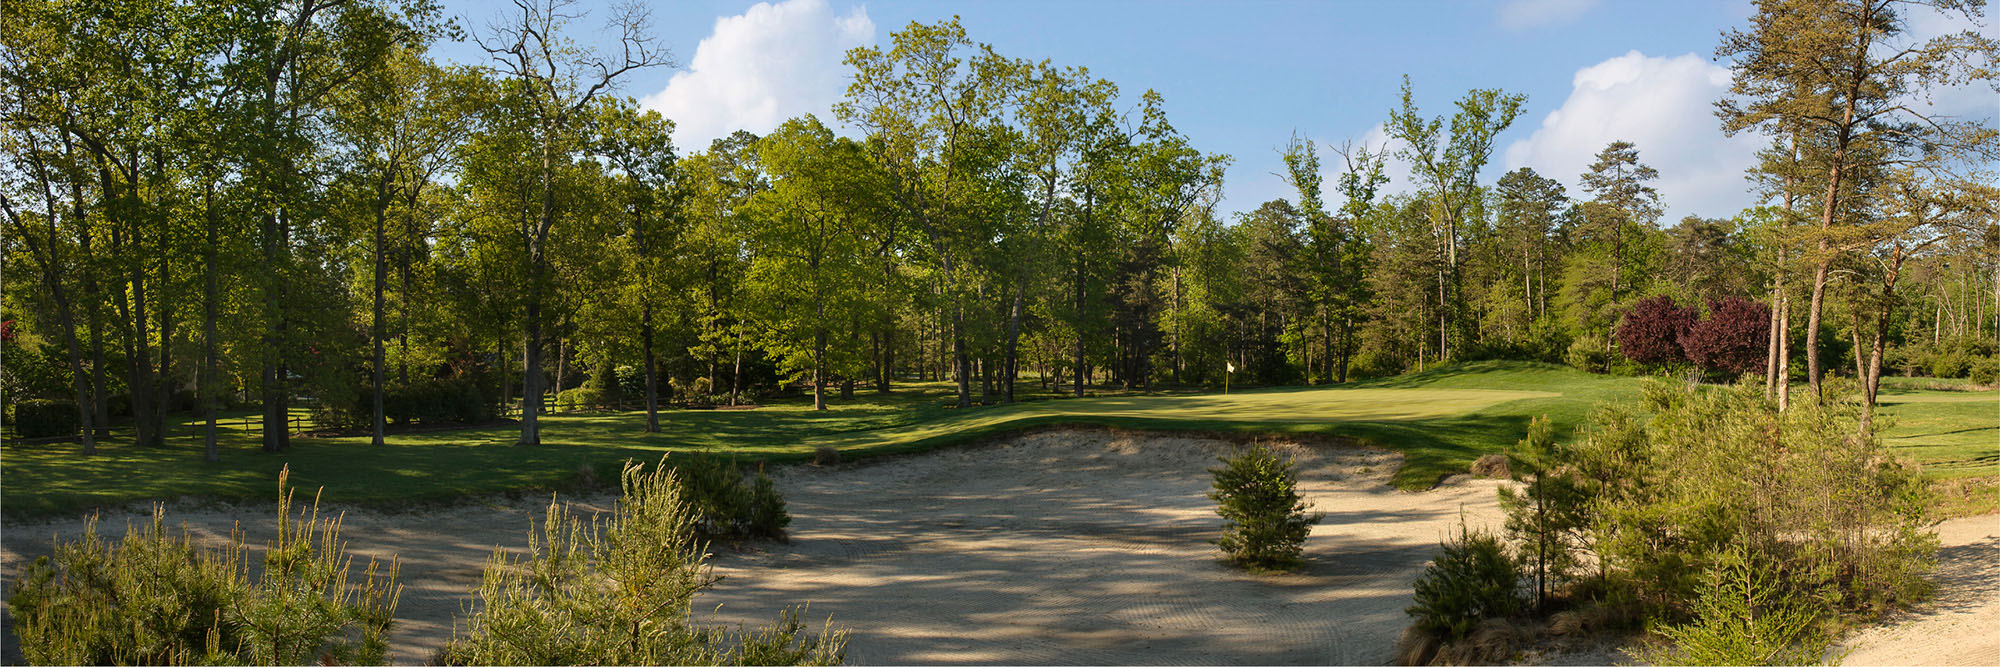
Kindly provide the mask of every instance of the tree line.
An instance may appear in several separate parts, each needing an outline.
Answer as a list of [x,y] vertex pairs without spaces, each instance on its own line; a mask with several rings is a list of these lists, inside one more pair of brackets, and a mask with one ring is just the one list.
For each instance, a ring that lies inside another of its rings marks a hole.
[[[955,405],[1016,401],[1018,382],[1081,397],[1093,386],[1132,388],[1220,384],[1231,366],[1254,385],[1343,382],[1478,358],[1538,359],[1607,372],[1761,373],[1774,400],[1851,368],[1871,403],[1883,371],[1992,379],[2000,319],[2000,247],[1992,169],[2000,143],[1990,122],[1933,115],[1914,102],[1944,83],[1992,84],[1999,45],[1968,30],[1919,41],[1907,35],[1908,12],[1933,9],[1891,0],[1763,0],[1749,25],[1725,32],[1717,52],[1736,76],[1716,112],[1726,132],[1764,135],[1771,143],[1748,177],[1764,203],[1725,217],[1668,221],[1642,146],[1612,141],[1577,178],[1578,191],[1526,167],[1482,183],[1497,136],[1515,123],[1527,99],[1495,88],[1468,91],[1446,116],[1420,110],[1409,79],[1383,117],[1389,144],[1326,146],[1296,135],[1280,151],[1295,195],[1234,214],[1216,212],[1231,157],[1202,151],[1171,123],[1163,95],[1130,95],[1082,67],[1011,57],[972,39],[956,19],[911,26],[845,56],[851,87],[825,118],[802,115],[761,136],[741,131],[695,150],[673,143],[674,122],[617,93],[628,72],[672,63],[641,12],[610,16],[611,49],[587,49],[567,38],[590,18],[567,0],[517,0],[482,27],[466,31],[421,0],[97,3],[8,2],[0,12],[3,113],[8,401],[63,399],[91,453],[116,414],[129,414],[138,444],[163,445],[169,411],[204,413],[206,456],[215,459],[218,410],[258,405],[266,450],[288,447],[294,402],[383,437],[389,416],[420,395],[467,407],[449,416],[469,421],[518,404],[522,444],[539,444],[541,397],[570,392],[582,404],[629,396],[657,431],[663,401],[726,402],[800,386],[824,409],[829,391],[889,390],[898,378],[953,382]],[[1664,298],[1689,312],[1653,322],[1660,343],[1635,356],[1622,331],[1637,303]],[[487,58],[471,64],[443,64],[427,50],[440,39],[470,39]],[[1389,158],[1410,166],[1410,182],[1391,194]],[[1935,9],[1979,20],[1981,6],[1947,2]],[[1703,317],[1732,323],[1686,337]]]

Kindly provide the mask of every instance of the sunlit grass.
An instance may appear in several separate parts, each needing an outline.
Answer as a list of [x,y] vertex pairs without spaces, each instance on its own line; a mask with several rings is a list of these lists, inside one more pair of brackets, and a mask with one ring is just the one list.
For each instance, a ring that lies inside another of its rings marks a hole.
[[[516,447],[517,425],[391,435],[384,447],[371,446],[366,437],[298,438],[287,452],[263,453],[237,412],[220,435],[222,463],[204,464],[191,426],[176,427],[166,448],[138,448],[117,437],[101,444],[98,456],[79,456],[73,444],[9,446],[0,451],[0,510],[14,516],[69,512],[113,504],[187,496],[258,500],[274,493],[276,472],[289,464],[296,488],[324,488],[327,500],[370,504],[445,501],[471,494],[561,488],[571,485],[585,466],[601,472],[627,459],[653,460],[665,453],[724,455],[746,462],[805,460],[818,445],[838,447],[848,459],[920,451],[1029,427],[1063,424],[1199,432],[1268,432],[1349,438],[1406,454],[1394,480],[1401,487],[1419,490],[1466,468],[1473,458],[1514,445],[1534,416],[1548,415],[1559,437],[1568,437],[1600,402],[1636,399],[1642,380],[1587,374],[1561,366],[1512,362],[1454,364],[1427,372],[1333,387],[1259,389],[1221,394],[1144,395],[1106,391],[1094,398],[1057,398],[1024,384],[1024,403],[958,409],[949,407],[949,383],[901,384],[888,396],[858,389],[854,399],[829,398],[830,410],[816,413],[805,396],[771,401],[753,410],[671,410],[661,414],[661,433],[642,433],[642,412],[562,414],[545,417],[542,447]],[[1936,391],[1893,386],[1884,396],[1887,441],[1944,477],[1991,475],[1997,470],[1995,392]]]

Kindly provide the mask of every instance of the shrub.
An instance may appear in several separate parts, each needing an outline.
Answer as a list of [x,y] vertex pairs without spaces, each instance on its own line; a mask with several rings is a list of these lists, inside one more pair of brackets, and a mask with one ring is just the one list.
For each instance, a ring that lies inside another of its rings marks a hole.
[[813,465],[826,466],[839,464],[841,461],[841,455],[839,449],[830,445],[823,445],[815,447]]
[[1216,512],[1226,520],[1222,535],[1216,542],[1231,562],[1248,567],[1282,569],[1297,565],[1311,526],[1322,519],[1322,515],[1305,513],[1308,506],[1297,492],[1293,462],[1276,456],[1270,449],[1261,446],[1246,449],[1233,456],[1218,459],[1225,465],[1210,470],[1214,477],[1209,497],[1219,503]]
[[1673,364],[1687,359],[1679,340],[1696,323],[1696,314],[1692,309],[1679,306],[1670,296],[1661,295],[1639,301],[1626,313],[1616,331],[1620,351],[1628,358],[1643,364]]
[[1531,419],[1526,437],[1508,452],[1507,459],[1515,477],[1525,483],[1519,490],[1509,487],[1499,488],[1500,504],[1506,515],[1505,532],[1517,544],[1522,566],[1535,583],[1534,595],[1538,612],[1546,611],[1549,593],[1567,583],[1578,564],[1577,552],[1586,546],[1590,495],[1575,474],[1574,450],[1555,441],[1547,416]]
[[569,411],[594,408],[602,404],[602,398],[596,387],[583,386],[558,392],[557,397],[557,405],[560,410]]
[[516,560],[498,551],[484,572],[473,615],[436,658],[446,664],[537,665],[568,664],[839,664],[845,654],[846,632],[829,628],[808,632],[799,610],[785,610],[776,623],[760,629],[728,629],[695,624],[689,619],[694,596],[715,579],[704,568],[708,555],[700,541],[694,514],[676,473],[661,461],[649,471],[628,463],[621,476],[622,496],[602,530],[569,514],[561,505],[552,503],[537,535],[531,532],[529,555]]
[[169,537],[162,506],[156,505],[148,527],[131,529],[115,546],[100,543],[93,518],[79,541],[58,543],[53,563],[45,556],[25,568],[9,602],[25,658],[36,664],[240,664],[381,663],[386,656],[386,639],[399,590],[393,562],[385,571],[371,559],[358,585],[351,583],[338,518],[320,519],[317,504],[294,519],[290,514],[291,494],[285,487],[288,470],[279,474],[279,532],[263,558],[263,576],[253,584],[243,564],[248,555],[239,536],[222,550],[197,549],[185,534]]
[[80,415],[77,403],[73,400],[51,399],[30,399],[16,402],[12,407],[13,426],[21,438],[38,438],[76,435],[80,428]]
[[1737,297],[1710,302],[1707,315],[1682,334],[1679,341],[1689,360],[1709,370],[1734,376],[1761,370],[1766,359],[1770,329],[1770,309],[1764,304]]
[[1497,536],[1481,531],[1471,531],[1462,525],[1457,538],[1442,543],[1438,554],[1414,583],[1413,605],[1406,610],[1414,619],[1415,628],[1450,642],[1465,638],[1485,619],[1507,617],[1519,608],[1517,590],[1519,573]]
[[755,479],[746,480],[741,468],[733,462],[710,456],[690,456],[675,466],[697,530],[706,538],[759,537],[782,538],[790,520],[781,495],[770,478],[760,470]]
[[1974,359],[1969,365],[1967,376],[1973,384],[1990,386],[2000,382],[2000,359],[1992,356],[1985,356]]
[[1672,665],[1774,665],[1833,664],[1824,658],[1830,639],[1820,626],[1820,614],[1812,604],[1787,594],[1783,575],[1770,564],[1755,562],[1752,553],[1740,543],[1722,553],[1716,565],[1710,569],[1692,621],[1682,625],[1661,627],[1659,631],[1672,645],[1642,657],[1647,664]]
[[1604,372],[1610,360],[1605,350],[1605,339],[1597,335],[1587,334],[1578,337],[1571,342],[1564,355],[1564,362],[1572,367],[1589,372]]
[[584,386],[596,390],[600,403],[605,404],[616,404],[621,402],[626,398],[616,368],[608,362],[602,362],[595,366],[589,379]]
[[[1742,543],[1759,562],[1776,563],[1792,574],[1796,594],[1825,597],[1845,612],[1875,613],[1923,595],[1936,539],[1925,530],[1929,491],[1921,475],[1892,456],[1873,435],[1856,435],[1861,406],[1852,399],[1798,402],[1781,414],[1767,404],[1755,383],[1707,390],[1658,381],[1645,388],[1642,409],[1653,417],[1644,422],[1630,409],[1609,409],[1594,415],[1577,452],[1577,467],[1590,495],[1592,545],[1602,568],[1621,572],[1622,590],[1649,616],[1675,622],[1691,614],[1705,575],[1731,545]],[[1847,395],[1836,381],[1827,387],[1829,397]]]

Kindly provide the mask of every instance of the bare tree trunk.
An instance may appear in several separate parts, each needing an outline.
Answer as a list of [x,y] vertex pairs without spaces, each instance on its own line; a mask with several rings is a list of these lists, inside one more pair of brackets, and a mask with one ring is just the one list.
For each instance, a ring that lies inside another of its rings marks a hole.
[[1778,405],[1781,412],[1788,410],[1789,404],[1790,370],[1790,303],[1789,294],[1782,294],[1781,304],[1777,377],[1777,395]]
[[1023,303],[1026,286],[1024,280],[1017,286],[1011,305],[1006,345],[1003,364],[1004,402],[1012,404],[1015,400],[1014,391],[1016,363],[1018,356],[1018,344],[1024,310]]
[[219,290],[218,249],[220,242],[212,199],[214,186],[211,182],[205,191],[204,206],[206,214],[205,274],[206,280],[203,313],[203,355],[200,373],[199,388],[204,421],[202,440],[205,461],[215,463],[220,461],[218,445],[218,415],[219,407],[216,346]]
[[[659,433],[658,415],[657,365],[654,347],[655,328],[653,322],[653,307],[649,299],[642,306],[641,338],[645,379],[645,397],[647,417],[644,431],[648,433]],[[711,380],[710,391],[715,387]]]
[[[384,249],[386,219],[387,193],[382,191],[376,205],[373,232],[373,274],[371,336],[371,371],[372,411],[371,428],[373,445],[385,445],[385,408],[384,389],[386,373],[385,364],[386,309],[384,288],[387,277],[387,267]],[[386,191],[387,185],[385,181],[381,186]]]

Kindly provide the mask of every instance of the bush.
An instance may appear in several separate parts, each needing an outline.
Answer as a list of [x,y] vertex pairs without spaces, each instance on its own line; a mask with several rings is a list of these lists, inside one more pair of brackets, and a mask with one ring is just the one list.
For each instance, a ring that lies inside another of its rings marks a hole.
[[[1622,573],[1621,588],[1647,615],[1674,623],[1691,615],[1704,579],[1732,545],[1742,544],[1757,562],[1774,563],[1793,574],[1794,594],[1830,599],[1842,611],[1872,614],[1923,596],[1936,538],[1925,530],[1929,491],[1922,476],[1887,452],[1874,435],[1856,436],[1861,405],[1851,399],[1798,402],[1782,414],[1766,404],[1756,383],[1712,390],[1656,381],[1645,389],[1641,409],[1653,417],[1644,421],[1631,409],[1607,409],[1593,416],[1576,454],[1576,467],[1589,498],[1592,544],[1602,568]],[[1828,396],[1848,395],[1841,382],[1828,383]]]
[[1518,584],[1520,574],[1498,537],[1482,531],[1471,531],[1462,525],[1458,537],[1441,544],[1438,556],[1431,561],[1414,584],[1413,605],[1406,610],[1418,629],[1449,642],[1465,638],[1484,620],[1507,617],[1519,608]]
[[1531,419],[1527,434],[1507,455],[1508,467],[1523,484],[1519,490],[1503,486],[1498,491],[1501,506],[1506,515],[1505,531],[1518,547],[1522,567],[1533,580],[1537,612],[1546,612],[1549,593],[1559,589],[1569,582],[1580,561],[1576,554],[1587,545],[1589,495],[1575,472],[1573,449],[1555,441],[1547,416]]
[[1605,338],[1592,334],[1579,336],[1570,344],[1564,355],[1564,363],[1580,370],[1599,373],[1605,372],[1610,358],[1605,349]]
[[1830,639],[1820,626],[1820,615],[1814,605],[1787,594],[1783,574],[1768,563],[1754,562],[1751,552],[1740,543],[1723,553],[1706,578],[1692,621],[1683,625],[1662,627],[1659,631],[1672,645],[1642,657],[1647,664],[1672,665],[1776,665],[1833,664],[1824,658]]
[[570,411],[595,408],[603,404],[602,396],[596,387],[584,386],[558,392],[556,402],[559,410]]
[[798,610],[785,610],[775,624],[750,631],[697,625],[689,619],[694,596],[715,579],[705,569],[708,554],[699,541],[696,519],[678,476],[663,461],[649,472],[629,463],[621,476],[622,496],[602,531],[552,503],[537,535],[531,532],[529,557],[513,559],[498,551],[484,572],[474,613],[436,658],[443,664],[533,665],[602,664],[839,664],[845,655],[846,632],[829,628],[808,632]]
[[771,479],[760,470],[754,479],[746,480],[743,471],[733,462],[710,456],[690,456],[675,466],[696,528],[706,538],[768,537],[782,538],[790,520],[784,501]]
[[[619,380],[617,369],[607,361],[596,365],[593,369],[592,374],[584,386],[597,390],[598,399],[601,404],[616,404],[622,402],[627,396]],[[643,390],[638,395],[643,397]]]
[[351,583],[338,519],[320,519],[317,505],[291,518],[285,471],[279,477],[279,534],[265,552],[262,577],[252,584],[243,563],[248,554],[239,536],[223,550],[196,549],[185,534],[171,538],[164,529],[164,509],[156,504],[151,523],[110,546],[100,543],[93,518],[79,541],[58,543],[53,563],[44,556],[25,568],[9,602],[24,656],[33,664],[286,664],[381,663],[387,655],[386,638],[399,590],[393,563],[385,572],[371,559],[358,585]]
[[1973,384],[1990,386],[2000,382],[2000,359],[1992,356],[1985,356],[1974,359],[1969,365],[1967,376]]
[[1620,351],[1628,358],[1639,363],[1661,365],[1681,362],[1687,358],[1680,341],[1696,322],[1696,314],[1692,309],[1679,306],[1670,296],[1660,295],[1636,302],[1625,315],[1616,331]]
[[13,406],[12,423],[19,437],[30,438],[73,436],[79,432],[81,419],[77,403],[73,400],[51,399],[30,399],[16,402]]
[[1297,565],[1311,526],[1322,519],[1322,515],[1305,513],[1308,506],[1297,492],[1293,461],[1278,458],[1268,447],[1252,447],[1232,456],[1218,459],[1225,465],[1210,470],[1214,477],[1209,497],[1219,503],[1216,512],[1226,520],[1222,536],[1215,541],[1230,562],[1254,568],[1284,569]]
[[1709,370],[1734,376],[1762,370],[1767,357],[1770,331],[1770,308],[1764,304],[1737,297],[1710,302],[1707,316],[1694,324],[1678,339],[1689,360]]

